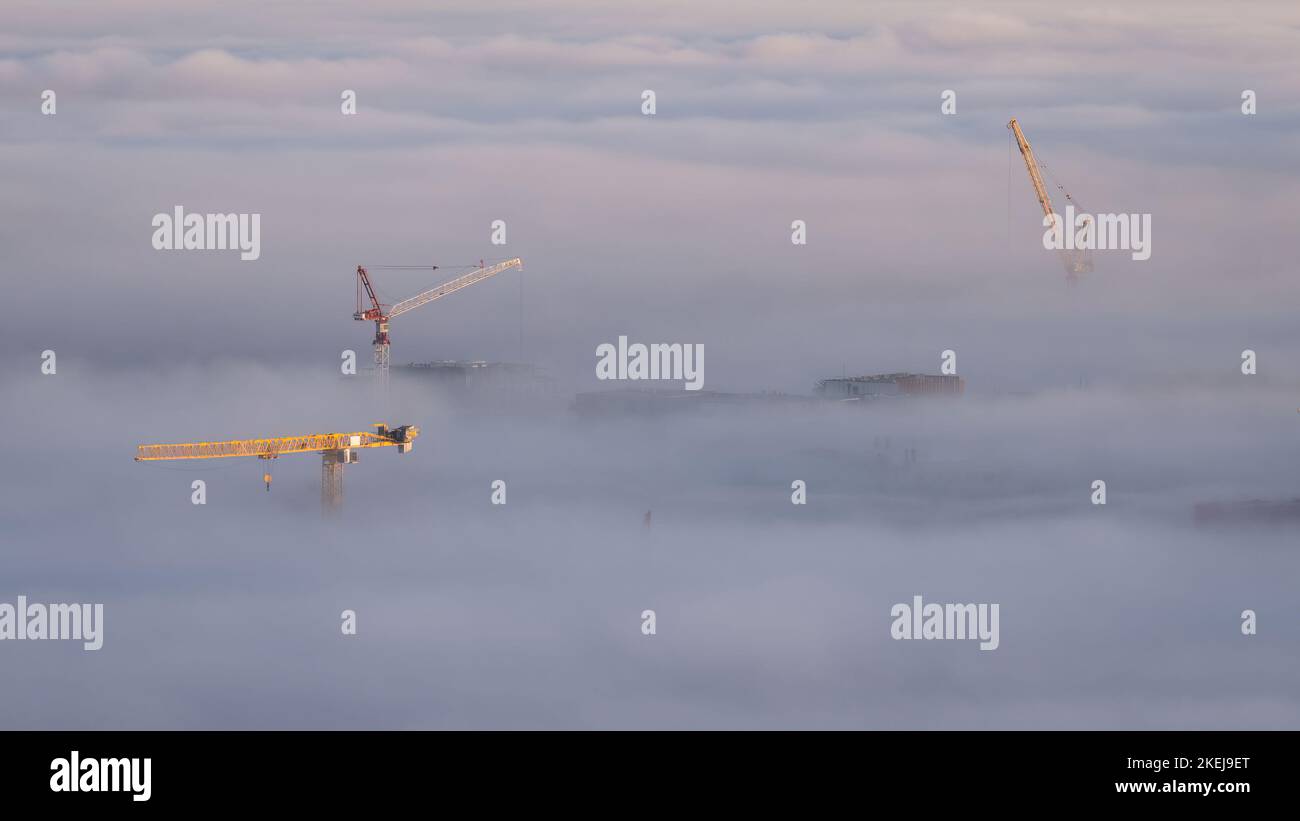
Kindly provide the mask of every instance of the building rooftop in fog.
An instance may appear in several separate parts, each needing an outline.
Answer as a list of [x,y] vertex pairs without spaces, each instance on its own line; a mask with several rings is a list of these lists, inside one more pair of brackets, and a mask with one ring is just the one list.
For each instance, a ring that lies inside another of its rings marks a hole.
[[482,360],[436,360],[427,362],[412,362],[400,367],[419,370],[440,370],[461,371],[469,369],[494,369],[513,372],[536,372],[538,369],[534,365],[502,362],[490,362]]
[[811,397],[777,393],[732,393],[702,390],[690,391],[650,388],[618,388],[576,394],[572,408],[581,415],[619,415],[650,414],[706,408],[745,409],[763,408],[772,409],[787,409],[821,404]]
[[961,395],[964,391],[964,379],[956,375],[938,375],[903,373],[896,373],[823,379],[817,383],[816,394],[824,398],[846,400],[922,395]]
[[546,375],[536,366],[528,364],[481,361],[438,360],[395,366],[394,371],[404,376],[423,379],[453,392],[462,394],[505,393],[511,394],[520,393],[550,397],[555,391],[554,380]]

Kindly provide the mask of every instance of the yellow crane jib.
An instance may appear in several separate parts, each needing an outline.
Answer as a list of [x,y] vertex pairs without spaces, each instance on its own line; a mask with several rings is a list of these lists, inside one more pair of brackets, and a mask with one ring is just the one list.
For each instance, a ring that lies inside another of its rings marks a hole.
[[385,425],[376,425],[377,432],[331,433],[273,438],[167,444],[139,444],[135,461],[146,461],[240,457],[274,458],[285,454],[382,447],[396,447],[401,454],[410,451],[419,431],[418,426],[408,425],[390,429]]
[[[272,438],[164,444],[140,444],[134,461],[151,461],[245,457],[256,457],[260,459],[274,459],[287,454],[318,452],[322,453],[322,508],[328,512],[338,507],[342,497],[342,466],[357,461],[355,450],[371,448],[394,447],[400,453],[409,452],[420,430],[416,425],[408,425],[392,428],[383,423],[376,423],[374,432],[330,433]],[[269,490],[270,472],[262,476]]]

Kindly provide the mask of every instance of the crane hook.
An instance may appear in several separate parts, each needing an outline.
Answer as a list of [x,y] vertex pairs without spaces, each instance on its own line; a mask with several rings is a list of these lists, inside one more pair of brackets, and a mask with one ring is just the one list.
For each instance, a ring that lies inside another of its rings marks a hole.
[[271,460],[277,457],[274,455],[259,454],[258,458],[267,462],[267,466],[262,477],[265,484],[266,491],[269,492],[272,480],[271,467]]

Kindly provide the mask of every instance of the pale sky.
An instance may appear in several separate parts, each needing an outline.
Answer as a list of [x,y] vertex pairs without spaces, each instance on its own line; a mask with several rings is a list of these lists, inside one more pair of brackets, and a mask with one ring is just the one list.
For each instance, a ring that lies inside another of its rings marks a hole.
[[[755,3],[740,16],[732,4],[440,3],[436,15],[414,3],[230,3],[83,3],[78,14],[25,2],[6,4],[0,46],[0,164],[8,192],[0,219],[16,292],[51,311],[20,312],[0,328],[5,350],[54,347],[108,362],[231,354],[315,360],[367,342],[367,328],[351,321],[356,264],[468,264],[484,257],[524,257],[525,338],[531,355],[566,379],[577,379],[571,363],[618,332],[710,342],[730,388],[806,390],[824,370],[889,368],[887,362],[833,352],[882,350],[909,369],[926,369],[936,347],[980,349],[987,385],[1021,349],[1057,332],[1104,347],[1156,325],[1192,348],[1206,339],[1187,319],[1288,335],[1299,145],[1299,13],[1293,4],[1090,4],[1082,9],[1036,4]],[[1089,287],[1065,296],[1055,260],[1040,248],[1040,214],[1004,125],[1016,115],[1043,160],[1077,200],[1093,211],[1153,214],[1153,259],[1137,264],[1122,253],[1102,255]],[[395,359],[518,358],[519,277],[481,285],[394,327]],[[263,256],[254,264],[221,254],[170,254],[150,248],[150,218],[180,203],[192,211],[261,212]],[[397,299],[435,282],[401,274],[381,283]],[[1097,354],[1132,364],[1148,355],[1126,344]],[[488,244],[491,220],[507,221],[508,246]],[[57,91],[58,115],[40,115],[40,92]],[[358,115],[340,114],[341,90],[357,91]],[[790,245],[790,222],[808,223],[808,245]],[[957,92],[957,115],[939,115],[942,90]],[[1240,114],[1242,90],[1257,92],[1258,114]],[[640,114],[642,90],[657,92],[657,114]],[[1086,326],[1071,321],[1078,304],[1088,304]]]

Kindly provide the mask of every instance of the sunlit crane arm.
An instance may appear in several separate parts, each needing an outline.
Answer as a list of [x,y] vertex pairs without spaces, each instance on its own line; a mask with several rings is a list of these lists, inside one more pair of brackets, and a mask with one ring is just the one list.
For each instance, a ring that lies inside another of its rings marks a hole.
[[489,266],[477,268],[469,273],[429,290],[394,304],[387,315],[390,319],[418,307],[507,270],[522,266],[522,261],[519,257]]

